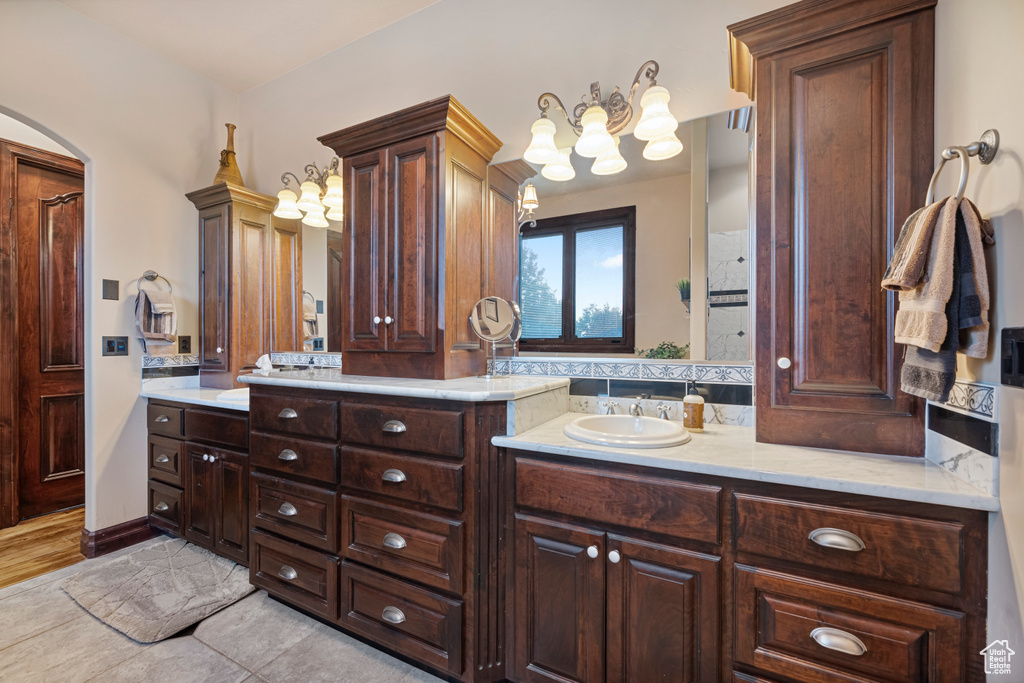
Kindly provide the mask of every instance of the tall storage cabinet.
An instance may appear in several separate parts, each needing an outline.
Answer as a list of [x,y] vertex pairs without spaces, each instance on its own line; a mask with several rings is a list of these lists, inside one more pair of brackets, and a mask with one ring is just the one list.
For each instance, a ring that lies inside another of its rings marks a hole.
[[199,211],[199,300],[200,330],[198,344],[201,386],[234,388],[238,373],[255,368],[255,362],[262,354],[274,351],[300,351],[302,347],[301,298],[301,226],[297,220],[283,220],[271,215],[277,199],[226,183],[220,183],[186,194]]
[[933,144],[934,0],[806,0],[731,26],[732,85],[756,101],[756,290],[757,437],[759,441],[902,455],[923,455],[923,404],[898,389],[903,349],[894,343],[892,330],[898,301],[879,286],[903,220],[923,203],[931,171]]
[[341,346],[347,374],[445,379],[481,374],[486,368],[486,353],[467,322],[473,306],[482,296],[495,293],[503,286],[494,276],[505,278],[517,262],[518,241],[515,226],[516,179],[507,172],[492,171],[488,164],[502,144],[454,98],[447,96],[319,138],[342,158],[345,183],[345,226],[340,285],[344,298]]

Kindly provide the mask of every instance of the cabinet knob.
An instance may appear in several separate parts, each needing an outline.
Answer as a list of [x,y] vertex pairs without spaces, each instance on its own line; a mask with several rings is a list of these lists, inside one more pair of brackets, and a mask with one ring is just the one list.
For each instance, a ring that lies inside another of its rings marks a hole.
[[383,482],[400,483],[406,481],[406,475],[400,470],[391,468],[393,469],[388,469],[383,473],[382,478]]
[[850,633],[837,629],[826,627],[820,627],[813,630],[810,635],[822,647],[854,656],[861,656],[866,653],[867,649],[863,641]]
[[297,412],[293,409],[289,408],[285,408],[279,413],[278,417],[281,419],[294,419],[298,417]]
[[209,454],[205,454],[204,452],[203,456],[203,460],[205,461],[209,461],[211,459]]
[[590,558],[595,559],[599,556],[599,550],[597,545],[592,545],[587,548],[587,553]]
[[402,611],[396,607],[392,606],[388,606],[383,609],[382,614],[382,619],[387,622],[393,624],[402,624],[406,619],[406,617]]
[[278,575],[282,578],[290,581],[296,579],[298,575],[296,570],[290,566],[284,564],[279,570]]
[[833,528],[818,528],[809,533],[808,539],[820,546],[854,552],[858,552],[864,550],[866,545],[861,538],[851,532],[845,530]]
[[217,347],[216,349],[216,353],[220,354],[223,353],[223,348],[221,347]]
[[382,319],[378,316],[374,316],[373,318],[373,322],[375,325],[379,325],[382,321]]
[[782,369],[788,369],[792,366],[792,362],[789,358],[785,357],[780,357],[777,361],[778,367]]
[[279,454],[278,458],[283,461],[294,461],[298,459],[298,454],[293,450],[289,449],[285,449]]
[[621,559],[621,554],[617,551],[613,550],[608,553],[608,558],[611,563],[615,564],[619,563]]
[[170,460],[168,456],[164,454],[160,454],[155,457],[155,462],[161,464],[168,463]]
[[393,318],[389,316],[385,316],[384,321],[385,325],[389,325],[393,322]]
[[154,422],[159,423],[165,423],[169,422],[169,417],[165,415],[161,414],[154,419]]
[[154,506],[154,511],[159,512],[164,512],[170,509],[167,503],[161,501]]
[[217,458],[217,456],[212,454],[209,456],[209,460],[211,463],[214,462]]
[[291,503],[285,502],[278,508],[278,513],[284,516],[293,516],[297,514],[297,509]]
[[402,549],[407,546],[407,542],[400,534],[389,532],[383,537],[383,546],[394,549]]
[[406,432],[406,426],[401,421],[395,420],[388,420],[383,426],[383,431],[386,433],[402,433]]

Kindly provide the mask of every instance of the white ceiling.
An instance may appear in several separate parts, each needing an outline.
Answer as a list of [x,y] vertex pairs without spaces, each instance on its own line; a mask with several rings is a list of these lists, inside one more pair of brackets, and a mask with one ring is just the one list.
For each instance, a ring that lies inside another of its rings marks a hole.
[[440,0],[305,0],[298,2],[274,0],[59,0],[65,5],[91,18],[236,92],[241,92],[272,80],[435,3]]

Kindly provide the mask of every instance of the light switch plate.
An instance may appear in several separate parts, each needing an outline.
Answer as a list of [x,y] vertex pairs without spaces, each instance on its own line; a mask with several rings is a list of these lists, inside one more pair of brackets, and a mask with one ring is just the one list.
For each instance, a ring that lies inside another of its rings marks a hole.
[[128,336],[102,336],[102,356],[128,356]]
[[102,279],[102,298],[106,300],[119,300],[119,280],[114,280]]
[[191,354],[191,337],[188,335],[183,335],[178,337],[178,354]]
[[1015,328],[1003,328],[1001,332],[1001,384],[1011,386],[1024,387],[1024,326]]

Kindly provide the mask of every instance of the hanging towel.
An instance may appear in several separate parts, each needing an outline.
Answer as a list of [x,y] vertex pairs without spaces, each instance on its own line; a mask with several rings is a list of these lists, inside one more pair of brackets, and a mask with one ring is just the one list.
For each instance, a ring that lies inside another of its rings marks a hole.
[[[143,350],[152,355],[165,355],[166,347],[176,344],[176,312],[172,296],[168,293],[145,290],[140,290],[135,307],[136,324]],[[156,298],[160,303],[158,304],[164,313],[158,312],[151,298]]]
[[916,287],[922,276],[930,249],[933,234],[940,212],[947,200],[943,200],[917,210],[907,219],[901,231],[895,247],[893,256],[882,281],[883,288],[899,291],[911,290]]
[[309,293],[304,293],[303,300],[303,320],[304,340],[309,340],[319,336],[318,327],[318,321],[316,307],[316,302],[312,295],[306,296]]
[[984,250],[985,246],[994,244],[994,234],[990,223],[981,217],[980,212],[970,200],[964,199],[961,204],[970,250],[970,257],[963,265],[964,269],[970,268],[972,276],[969,282],[964,278],[964,287],[974,290],[967,294],[961,293],[960,349],[965,355],[975,358],[985,358],[988,354],[990,291]]

